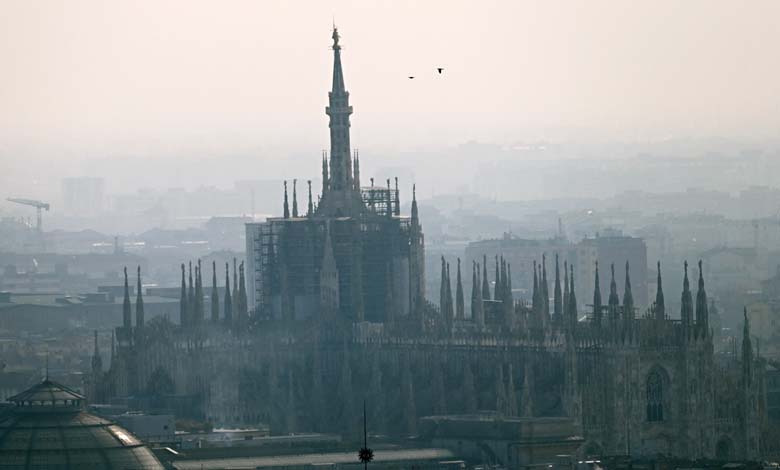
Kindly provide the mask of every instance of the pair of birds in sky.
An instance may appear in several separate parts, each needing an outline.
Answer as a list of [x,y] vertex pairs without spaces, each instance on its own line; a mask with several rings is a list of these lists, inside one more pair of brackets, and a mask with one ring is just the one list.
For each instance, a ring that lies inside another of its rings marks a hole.
[[[439,74],[441,75],[444,69],[440,67],[436,69],[438,73]],[[410,76],[412,75],[408,76],[408,80],[409,78],[410,80],[415,78],[415,76]]]

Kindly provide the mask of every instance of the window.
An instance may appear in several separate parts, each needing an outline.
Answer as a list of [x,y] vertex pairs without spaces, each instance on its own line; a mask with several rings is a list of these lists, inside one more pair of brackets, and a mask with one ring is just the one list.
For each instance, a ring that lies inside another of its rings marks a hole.
[[647,408],[646,406],[647,421],[652,422],[663,421],[664,417],[663,388],[663,380],[661,374],[656,370],[650,373],[647,380],[646,391],[647,397]]

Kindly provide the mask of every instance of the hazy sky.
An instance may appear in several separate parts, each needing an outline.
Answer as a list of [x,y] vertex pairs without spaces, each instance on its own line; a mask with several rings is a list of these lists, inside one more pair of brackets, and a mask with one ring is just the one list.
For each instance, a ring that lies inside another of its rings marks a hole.
[[[472,140],[505,143],[527,140],[610,139],[623,140],[710,136],[761,138],[778,135],[780,128],[779,1],[596,1],[330,1],[55,1],[1,0],[0,7],[0,164],[21,166],[23,157],[40,154],[54,161],[78,157],[107,158],[117,155],[218,155],[235,153],[314,152],[328,146],[325,110],[331,71],[330,30],[333,17],[341,32],[346,80],[353,106],[353,145],[362,149],[405,150],[453,145]],[[446,68],[440,77],[434,69]]]

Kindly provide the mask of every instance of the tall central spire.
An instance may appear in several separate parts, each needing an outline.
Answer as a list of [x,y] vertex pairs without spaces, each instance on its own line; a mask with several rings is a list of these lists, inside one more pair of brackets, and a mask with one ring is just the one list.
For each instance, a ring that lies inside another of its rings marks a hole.
[[352,175],[350,153],[350,137],[349,133],[350,123],[349,117],[352,113],[352,108],[349,104],[349,94],[345,88],[340,54],[341,48],[339,41],[340,37],[337,29],[334,27],[332,36],[333,42],[334,60],[332,90],[329,94],[329,105],[326,109],[326,113],[329,117],[331,149],[330,154],[330,189],[338,191],[352,188]]

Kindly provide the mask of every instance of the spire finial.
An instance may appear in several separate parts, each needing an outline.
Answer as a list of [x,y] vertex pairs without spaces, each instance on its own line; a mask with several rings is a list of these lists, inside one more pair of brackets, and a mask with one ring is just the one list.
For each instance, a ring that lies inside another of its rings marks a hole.
[[699,287],[702,288],[704,282],[703,280],[703,276],[702,261],[701,258],[698,262],[699,276]]
[[308,198],[307,213],[308,217],[313,215],[313,211],[312,190],[312,182],[311,180],[307,180],[308,190]]
[[295,218],[299,217],[298,216],[297,193],[297,179],[293,179],[293,193],[292,212],[292,216]]
[[284,184],[284,191],[283,212],[283,217],[285,218],[289,218],[290,216],[288,201],[287,181],[285,179]]
[[335,18],[333,21],[333,31],[332,35],[333,43],[333,49],[340,49],[339,40],[340,40],[340,36],[338,32],[337,28],[335,25]]

